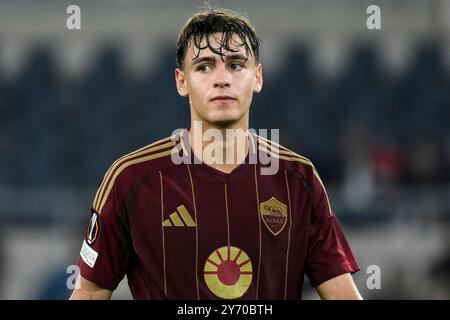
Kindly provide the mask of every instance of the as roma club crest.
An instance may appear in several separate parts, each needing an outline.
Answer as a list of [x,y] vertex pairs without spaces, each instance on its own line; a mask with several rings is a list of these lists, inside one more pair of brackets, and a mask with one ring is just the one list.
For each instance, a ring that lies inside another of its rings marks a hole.
[[288,213],[287,206],[278,200],[274,197],[273,197],[267,201],[260,203],[260,212],[262,220],[266,226],[275,236],[279,234],[285,227],[287,221]]

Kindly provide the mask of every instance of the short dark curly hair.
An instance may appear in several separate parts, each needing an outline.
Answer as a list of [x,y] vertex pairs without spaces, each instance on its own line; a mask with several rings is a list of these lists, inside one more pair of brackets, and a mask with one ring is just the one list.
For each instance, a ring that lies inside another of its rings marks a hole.
[[[223,50],[235,52],[231,47],[233,36],[237,35],[245,48],[248,54],[253,54],[256,63],[259,63],[260,56],[259,51],[261,40],[256,36],[255,29],[247,17],[230,10],[224,9],[208,9],[202,10],[190,17],[180,32],[177,42],[176,53],[176,57],[179,68],[183,69],[186,52],[190,42],[191,41],[198,50],[197,57],[202,49],[208,48],[215,53],[223,56]],[[209,40],[211,35],[222,32],[223,36],[220,47],[216,48],[211,45]],[[202,47],[201,44],[204,37],[206,40],[206,45]]]

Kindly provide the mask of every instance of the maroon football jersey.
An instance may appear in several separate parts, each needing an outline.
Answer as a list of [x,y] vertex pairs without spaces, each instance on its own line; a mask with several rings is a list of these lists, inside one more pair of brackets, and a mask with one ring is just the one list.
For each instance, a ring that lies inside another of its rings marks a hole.
[[[228,175],[203,163],[198,164],[174,163],[172,157],[174,153],[192,157],[186,129],[177,135],[161,140],[118,159],[108,170],[95,196],[79,262],[82,276],[107,289],[114,290],[125,274],[134,299],[301,299],[304,275],[308,276],[313,286],[344,273],[355,272],[359,269],[341,228],[331,209],[324,186],[313,164],[307,159],[252,133],[247,159]],[[279,163],[279,169],[274,175],[262,175],[261,170],[265,165],[259,162],[250,164],[249,157],[254,156],[273,156]]]

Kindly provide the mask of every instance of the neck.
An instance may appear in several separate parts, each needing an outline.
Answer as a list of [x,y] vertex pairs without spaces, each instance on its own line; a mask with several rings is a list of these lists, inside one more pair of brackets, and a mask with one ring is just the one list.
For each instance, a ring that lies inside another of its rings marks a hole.
[[224,127],[215,126],[204,121],[191,121],[191,127],[189,131],[189,137],[194,155],[204,163],[209,166],[226,173],[230,173],[245,160],[249,149],[248,134],[248,121],[245,125],[239,124],[234,124]]

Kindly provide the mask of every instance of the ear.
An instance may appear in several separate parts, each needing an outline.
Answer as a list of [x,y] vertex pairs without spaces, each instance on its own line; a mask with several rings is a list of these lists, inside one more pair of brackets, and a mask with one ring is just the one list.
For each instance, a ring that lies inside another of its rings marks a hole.
[[184,96],[182,97],[188,96],[188,90],[185,76],[184,71],[178,68],[176,68],[175,71],[175,75],[177,90],[180,96]]
[[253,88],[253,92],[258,93],[262,90],[263,82],[262,65],[260,64],[258,64],[257,68],[256,66],[255,80]]

